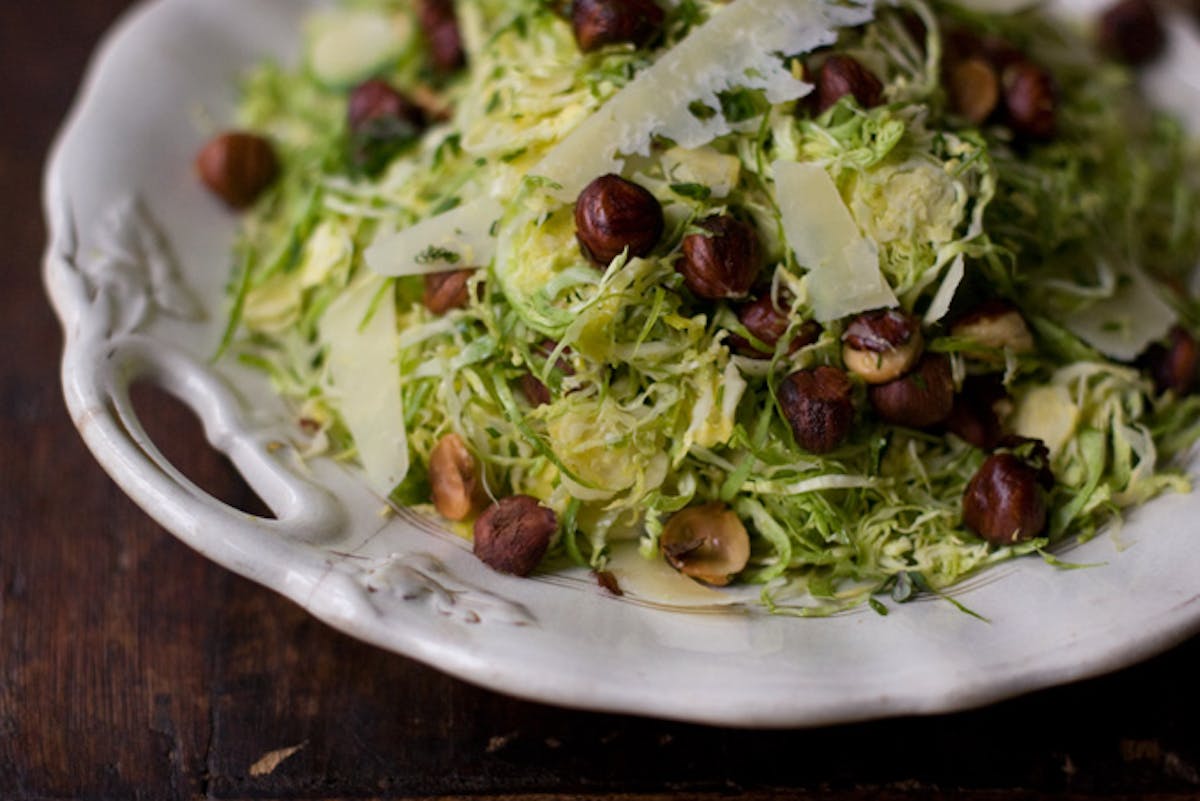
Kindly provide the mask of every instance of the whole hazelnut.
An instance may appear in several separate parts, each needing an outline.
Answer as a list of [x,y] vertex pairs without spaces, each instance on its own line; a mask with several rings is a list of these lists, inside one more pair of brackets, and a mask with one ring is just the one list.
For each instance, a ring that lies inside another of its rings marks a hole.
[[1017,354],[1031,352],[1034,348],[1033,337],[1021,313],[1013,304],[1001,299],[991,299],[975,307],[956,319],[949,330],[953,336],[971,340],[981,346],[998,350],[1007,349]]
[[926,354],[911,372],[893,381],[868,387],[868,397],[877,414],[887,422],[914,428],[922,428],[935,425],[945,420],[952,410],[954,399],[954,386],[949,359],[942,354]]
[[663,10],[652,0],[573,0],[571,11],[573,30],[578,45],[582,51],[589,52],[610,44],[630,43],[639,46],[645,45],[661,31],[665,17]]
[[1005,403],[1011,403],[999,375],[993,374],[970,376],[965,380],[961,392],[955,396],[951,412],[943,422],[945,429],[977,448],[989,451],[998,445],[1003,435],[1003,427],[1000,411]]
[[1005,452],[990,455],[969,482],[963,497],[963,520],[965,525],[987,541],[997,545],[1008,545],[1037,537],[1046,526],[1047,510],[1043,487],[1037,470],[1012,453]]
[[224,133],[207,142],[196,158],[195,167],[202,182],[216,195],[233,209],[248,208],[277,177],[279,166],[274,149],[269,141],[258,135],[237,131]]
[[[779,340],[786,332],[790,323],[788,315],[778,308],[769,294],[765,294],[756,300],[740,305],[737,310],[738,319],[750,335],[770,350],[763,350],[744,337],[734,334],[728,337],[727,341],[734,352],[752,358],[765,358],[773,355]],[[822,330],[820,325],[812,320],[806,320],[794,333],[787,346],[787,353],[791,354],[817,340]]]
[[429,273],[424,276],[423,304],[434,314],[443,314],[451,309],[467,307],[469,300],[469,280],[476,271],[471,268],[453,271]]
[[659,540],[660,548],[667,561],[681,573],[713,585],[722,586],[728,584],[734,575],[744,569],[751,553],[748,533],[738,516],[724,504],[714,502],[683,509],[673,514],[664,527]]
[[617,175],[609,174],[593,180],[581,193],[576,201],[574,213],[578,241],[584,254],[594,263],[603,267],[627,249],[631,257],[644,257],[652,251],[662,235],[665,226],[661,206],[655,197],[644,188]]
[[752,226],[727,214],[723,214],[702,220],[697,226],[705,232],[689,234],[682,241],[682,254],[674,268],[682,275],[687,286],[698,297],[709,299],[736,299],[746,297],[757,278],[761,265],[760,245],[756,231]]
[[870,384],[880,384],[895,380],[912,368],[923,352],[924,342],[919,319],[899,309],[880,309],[860,314],[853,318],[843,331],[843,361],[848,369]]
[[1047,70],[1027,60],[1022,60],[1005,67],[1001,75],[1001,82],[1008,124],[1018,136],[1033,140],[1047,140],[1054,137],[1057,127],[1057,90],[1054,80]]
[[821,113],[831,107],[846,95],[852,95],[861,108],[867,109],[879,105],[882,100],[882,83],[875,75],[850,56],[836,54],[828,57],[820,67],[816,83],[817,112]]
[[1152,3],[1147,0],[1120,0],[1107,8],[1098,19],[1097,38],[1102,49],[1113,58],[1135,66],[1147,63],[1159,55],[1165,47],[1166,34],[1161,21]]
[[536,499],[525,495],[516,495],[507,497],[492,505],[477,518],[474,527],[474,553],[483,562],[499,572],[525,576],[533,572],[544,556],[558,527],[557,517],[553,511],[540,505]]
[[545,383],[531,373],[526,372],[522,374],[519,380],[519,386],[524,396],[531,406],[536,407],[548,404],[552,401],[551,392]]
[[451,73],[462,67],[466,62],[453,0],[417,0],[417,16],[433,65],[438,72]]
[[970,57],[952,64],[947,68],[946,83],[951,106],[956,112],[972,124],[978,126],[987,120],[997,108],[1000,98],[999,77],[995,68],[983,57]]
[[778,388],[778,399],[781,409],[791,428],[798,445],[811,453],[826,453],[838,447],[850,433],[854,418],[851,381],[843,371],[828,365],[792,372],[782,380]]
[[433,503],[439,513],[448,520],[459,521],[467,519],[479,505],[483,496],[478,467],[475,459],[460,436],[454,433],[443,435],[432,450],[429,465],[429,477]]
[[1170,332],[1166,343],[1154,343],[1138,360],[1147,370],[1154,381],[1156,389],[1160,394],[1171,389],[1178,396],[1188,395],[1195,389],[1197,377],[1197,369],[1200,364],[1200,346],[1195,338],[1182,326],[1174,326]]
[[369,134],[381,138],[404,135],[411,136],[424,127],[426,122],[422,109],[383,80],[371,79],[356,86],[349,95],[347,109],[347,119],[350,130],[357,134]]

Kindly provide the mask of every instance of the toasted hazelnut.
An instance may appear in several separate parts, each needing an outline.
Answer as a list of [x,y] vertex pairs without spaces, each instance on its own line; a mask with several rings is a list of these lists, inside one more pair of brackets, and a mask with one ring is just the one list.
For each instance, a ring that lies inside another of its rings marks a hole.
[[451,309],[466,307],[469,301],[469,280],[476,270],[470,269],[430,273],[424,276],[423,304],[434,314],[443,314]]
[[492,505],[479,516],[474,525],[474,553],[483,562],[499,572],[525,576],[533,572],[544,556],[558,527],[557,517],[553,511],[540,505],[536,499],[525,495],[516,495],[507,497]]
[[1017,308],[1004,300],[992,299],[976,307],[957,319],[951,327],[951,335],[971,340],[984,348],[1008,349],[1017,354],[1031,352],[1034,348],[1034,340],[1026,322]]
[[449,520],[458,521],[466,519],[475,511],[482,497],[482,487],[479,477],[478,465],[461,437],[455,433],[448,433],[437,442],[430,455],[429,474],[433,503],[439,514]]
[[794,372],[785,377],[778,387],[778,398],[781,409],[791,428],[798,446],[814,453],[826,453],[838,447],[849,435],[855,417],[852,396],[853,385],[844,372],[829,365]]
[[531,373],[523,373],[519,380],[519,386],[523,394],[531,406],[538,407],[550,403],[552,399],[550,391],[546,384]]
[[947,70],[947,87],[952,108],[959,114],[974,125],[980,125],[989,118],[998,106],[1000,97],[999,77],[997,71],[986,59],[978,57],[970,57],[952,64]]
[[1044,493],[1037,471],[1012,453],[996,453],[987,459],[969,482],[963,497],[963,520],[966,526],[991,543],[999,545],[1007,545],[1037,537],[1046,526],[1047,509]]
[[691,233],[682,240],[682,254],[674,268],[683,276],[685,285],[697,296],[708,299],[735,299],[747,297],[761,268],[761,251],[757,233],[752,226],[727,214],[706,218],[697,225],[706,233]]
[[1163,51],[1166,41],[1166,35],[1161,21],[1152,3],[1147,0],[1120,0],[1107,8],[1098,19],[1097,38],[1102,49],[1112,57],[1131,65],[1142,65],[1154,59]]
[[274,180],[280,167],[273,147],[266,138],[245,132],[226,132],[209,141],[200,151],[194,164],[201,180],[210,190],[233,209],[248,208]]
[[863,109],[875,107],[881,102],[883,86],[879,79],[871,72],[850,56],[836,54],[828,57],[821,66],[816,80],[817,112],[821,113],[831,107],[846,95],[851,95]]
[[887,422],[915,428],[921,428],[935,425],[945,420],[952,410],[954,399],[954,386],[949,359],[940,354],[926,354],[911,372],[893,381],[868,387],[868,397],[878,415]]
[[870,384],[882,384],[896,379],[912,368],[923,352],[924,342],[919,320],[914,316],[897,309],[882,309],[858,314],[847,326],[843,334],[843,358],[846,368]]
[[750,554],[749,536],[744,526],[736,514],[722,503],[714,502],[686,508],[675,513],[667,522],[660,537],[660,548],[667,561],[681,573],[712,585],[721,586],[728,584],[734,575],[744,569]]
[[421,29],[433,64],[436,70],[442,73],[454,72],[465,64],[465,58],[453,0],[418,0],[417,5],[417,14]]
[[371,79],[360,84],[351,91],[347,106],[347,121],[351,131],[360,134],[367,133],[380,138],[390,135],[411,135],[424,127],[425,119],[422,109],[383,80]]
[[[772,356],[779,340],[787,331],[789,320],[788,315],[777,307],[770,295],[766,294],[758,299],[741,305],[737,310],[738,319],[751,336],[770,350],[761,350],[749,340],[736,334],[731,334],[726,341],[734,352],[752,358],[763,358]],[[812,320],[807,320],[796,330],[787,346],[787,353],[791,354],[817,340],[822,330],[820,325]]]
[[642,257],[648,255],[658,242],[663,232],[664,222],[661,206],[656,198],[646,189],[617,175],[609,174],[593,180],[581,193],[577,199],[574,212],[578,241],[584,254],[597,265],[604,267],[628,248],[630,257]]
[[1200,346],[1197,341],[1187,330],[1180,326],[1174,326],[1171,331],[1166,344],[1158,343],[1151,345],[1139,360],[1147,370],[1154,381],[1156,389],[1159,393],[1171,390],[1180,396],[1189,394],[1196,388],[1197,368],[1200,363]]
[[639,46],[645,45],[661,31],[665,16],[663,10],[652,0],[573,0],[571,12],[573,29],[577,43],[582,51],[589,52],[610,44],[630,43]]
[[990,450],[997,446],[1003,435],[1003,426],[1000,410],[1008,402],[1008,396],[998,374],[992,373],[987,375],[970,376],[965,380],[961,392],[955,396],[951,413],[942,423],[946,429],[977,448]]
[[1054,137],[1057,127],[1057,90],[1054,80],[1047,70],[1027,60],[1022,60],[1006,66],[1000,75],[1008,123],[1016,135],[1034,140],[1046,140]]

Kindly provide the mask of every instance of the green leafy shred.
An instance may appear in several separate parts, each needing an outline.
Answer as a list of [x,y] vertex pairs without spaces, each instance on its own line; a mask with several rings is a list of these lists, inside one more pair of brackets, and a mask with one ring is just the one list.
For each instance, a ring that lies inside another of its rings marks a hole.
[[[448,79],[430,75],[419,38],[379,76],[452,112],[424,131],[372,129],[368,141],[346,129],[346,91],[325,86],[307,71],[262,64],[243,80],[240,124],[272,137],[282,164],[281,177],[244,222],[222,349],[263,370],[336,456],[351,457],[355,448],[326,369],[319,321],[342,290],[369,271],[363,253],[380,230],[401,229],[489,193],[505,203],[504,215],[491,226],[498,248],[489,264],[471,264],[467,253],[435,245],[415,258],[419,264],[477,267],[463,306],[439,315],[424,307],[422,277],[378,278],[376,302],[396,304],[398,345],[390,371],[399,382],[411,467],[389,498],[398,506],[429,502],[429,456],[441,436],[453,431],[469,443],[492,495],[532,494],[563,521],[554,552],[575,564],[599,567],[618,542],[635,539],[652,560],[665,522],[680,508],[717,500],[733,508],[751,535],[751,560],[736,580],[761,586],[762,603],[774,612],[819,617],[862,603],[885,616],[884,596],[899,604],[932,593],[978,617],[944,590],[1002,560],[1032,553],[1061,568],[1054,545],[1092,537],[1127,508],[1167,491],[1187,491],[1180,462],[1200,432],[1200,399],[1159,393],[1144,372],[1106,357],[1065,321],[1122,288],[1105,273],[1113,263],[1140,265],[1165,287],[1178,287],[1196,265],[1200,244],[1200,156],[1180,125],[1145,107],[1128,71],[1095,57],[1085,43],[1032,11],[997,17],[915,0],[879,8],[874,23],[841,33],[835,49],[853,56],[883,80],[883,103],[865,110],[850,95],[818,115],[806,100],[772,105],[761,91],[734,86],[692,109],[700,119],[724,115],[734,131],[690,152],[661,140],[627,164],[625,175],[650,191],[664,208],[666,232],[649,256],[623,255],[599,270],[580,254],[572,209],[529,173],[543,155],[658,57],[724,6],[717,0],[674,3],[653,49],[616,45],[581,54],[567,22],[544,0],[481,0],[459,6],[470,66]],[[791,352],[786,342],[814,317],[806,293],[807,269],[789,251],[769,165],[782,159],[823,165],[862,233],[877,249],[881,273],[905,310],[925,314],[945,287],[951,319],[973,300],[999,295],[1021,307],[1036,348],[1020,355],[951,335],[943,321],[928,332],[929,350],[949,355],[958,387],[967,375],[994,373],[1003,381],[1013,421],[1047,439],[1053,476],[1045,536],[1006,546],[991,545],[963,526],[962,493],[987,454],[952,434],[887,425],[873,414],[856,384],[859,417],[849,438],[827,454],[812,454],[797,446],[779,403],[778,382],[791,370],[841,363],[843,320],[829,322],[814,340]],[[997,116],[978,128],[953,114],[943,84],[944,31],[953,28],[1003,36],[1049,68],[1059,85],[1058,134],[1048,142],[1020,142]],[[772,296],[789,330],[775,345],[747,331],[733,302],[696,299],[676,271],[681,239],[705,216],[727,211],[755,224],[765,266],[755,292]],[[380,9],[415,30],[410,3],[355,0],[346,7]],[[1184,325],[1200,324],[1200,306],[1184,295],[1163,289]],[[546,389],[548,404],[521,390],[532,380]],[[738,336],[763,352],[755,359],[734,345]]]

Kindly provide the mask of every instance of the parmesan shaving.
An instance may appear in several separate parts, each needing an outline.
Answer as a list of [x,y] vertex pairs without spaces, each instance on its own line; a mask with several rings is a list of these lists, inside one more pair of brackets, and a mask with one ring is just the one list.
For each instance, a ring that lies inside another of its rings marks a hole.
[[[773,105],[805,96],[813,87],[792,75],[778,54],[799,54],[835,42],[837,27],[863,25],[873,17],[871,4],[858,2],[845,6],[808,0],[740,0],[723,8],[610,99],[549,152],[532,171],[559,184],[553,195],[564,201],[572,201],[591,180],[605,173],[620,173],[625,155],[648,154],[652,136],[663,136],[683,148],[697,148],[733,130],[730,122],[721,114],[718,93],[737,87],[761,89]],[[696,102],[716,112],[703,121],[691,111]]]
[[402,230],[379,235],[363,254],[368,267],[377,274],[387,276],[417,275],[483,266],[491,262],[497,244],[491,229],[503,212],[501,203],[484,196],[437,216],[428,218]]
[[398,368],[395,363],[398,350],[395,308],[390,291],[380,279],[370,276],[350,287],[332,303],[320,323],[320,337],[327,350],[326,365],[329,397],[336,398],[342,419],[353,438],[369,485],[385,498],[408,473],[409,457]]
[[1132,361],[1153,342],[1165,336],[1178,320],[1175,310],[1165,302],[1148,278],[1140,270],[1130,269],[1116,274],[1116,291],[1109,297],[1086,306],[1064,320],[1066,327],[1094,348],[1107,356],[1122,361]]
[[880,270],[877,245],[862,235],[833,181],[819,164],[777,161],[772,166],[785,235],[799,265],[808,269],[808,293],[817,321],[824,323],[866,310],[897,305],[897,299]]

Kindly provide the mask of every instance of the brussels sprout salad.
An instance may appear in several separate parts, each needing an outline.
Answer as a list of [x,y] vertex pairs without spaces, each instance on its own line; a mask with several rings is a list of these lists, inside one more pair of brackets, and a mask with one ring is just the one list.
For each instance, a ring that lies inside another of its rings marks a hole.
[[345,0],[306,19],[301,65],[261,64],[245,77],[237,129],[212,139],[196,160],[201,179],[231,206],[244,209],[222,353],[265,371],[309,437],[307,450],[359,464],[368,483],[395,506],[428,506],[464,536],[487,565],[518,576],[577,564],[619,594],[608,560],[624,546],[708,586],[753,586],[771,611],[811,616],[945,589],[988,565],[1031,553],[1064,567],[1048,548],[1092,536],[1126,510],[1166,491],[1188,491],[1181,458],[1200,432],[1196,379],[1200,312],[1188,283],[1200,257],[1200,151],[1178,123],[1150,108],[1139,90],[1137,69],[1163,48],[1161,22],[1147,0],[1126,0],[1081,27],[1030,10],[996,15],[949,3],[903,0],[894,5],[818,0]]

